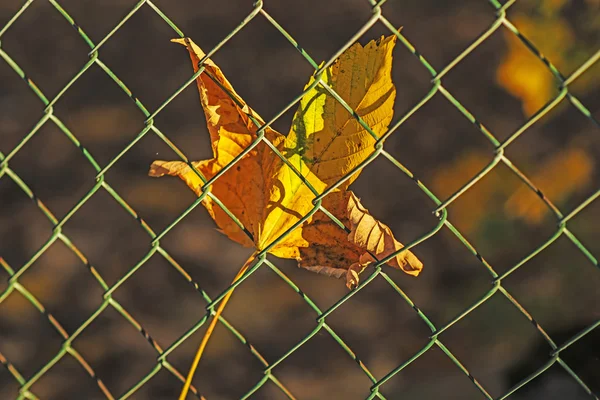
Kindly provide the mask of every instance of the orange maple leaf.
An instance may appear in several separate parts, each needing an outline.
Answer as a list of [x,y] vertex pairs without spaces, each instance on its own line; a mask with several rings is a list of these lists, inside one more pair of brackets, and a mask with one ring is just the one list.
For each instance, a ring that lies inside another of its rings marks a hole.
[[[340,278],[345,276],[348,287],[358,284],[358,274],[376,258],[384,258],[403,247],[395,238],[388,227],[371,216],[348,186],[357,178],[360,171],[323,199],[323,207],[344,223],[350,232],[346,232],[320,210],[302,225],[285,235],[283,235],[314,208],[312,201],[316,196],[302,180],[308,181],[319,194],[350,172],[371,154],[375,140],[340,103],[318,86],[304,96],[294,118],[291,130],[287,137],[267,127],[263,136],[273,144],[302,175],[303,180],[262,140],[211,185],[210,190],[242,224],[251,233],[253,240],[207,195],[202,202],[223,233],[236,242],[260,251],[279,240],[268,252],[280,257],[297,259],[302,268]],[[396,36],[389,36],[363,46],[355,43],[328,69],[322,80],[333,88],[380,137],[385,132],[392,118],[395,88],[391,80],[392,53]],[[256,140],[258,127],[251,121],[265,122],[237,94],[218,66],[209,59],[203,62],[207,72],[199,75],[197,83],[211,139],[214,158],[191,164],[209,180]],[[150,168],[150,176],[174,175],[180,177],[199,197],[202,193],[203,182],[188,164],[177,161],[155,161]],[[422,263],[408,250],[389,260],[389,265],[415,276],[422,270]],[[195,70],[205,54],[189,38],[173,40],[187,47]],[[307,88],[315,81],[312,76]]]

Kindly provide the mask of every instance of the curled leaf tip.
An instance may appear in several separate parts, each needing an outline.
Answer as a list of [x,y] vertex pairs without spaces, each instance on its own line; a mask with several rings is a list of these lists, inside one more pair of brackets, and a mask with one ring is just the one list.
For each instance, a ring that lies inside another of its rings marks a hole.
[[183,162],[175,161],[168,161],[156,160],[151,164],[148,175],[152,177],[161,177],[165,175],[176,176],[180,177],[199,197],[202,192],[201,189],[203,182],[202,180],[190,166]]
[[167,170],[162,166],[167,161],[157,160],[152,163],[148,172],[148,175],[152,177],[159,177],[163,176],[167,174]]
[[358,287],[360,279],[359,280],[359,275],[365,267],[357,263],[354,263],[356,264],[351,265],[346,274],[346,285],[348,289],[353,290],[357,287]]

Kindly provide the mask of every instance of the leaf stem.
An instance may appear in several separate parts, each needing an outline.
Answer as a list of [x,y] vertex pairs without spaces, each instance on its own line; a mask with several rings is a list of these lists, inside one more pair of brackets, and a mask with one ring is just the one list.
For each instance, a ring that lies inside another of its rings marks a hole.
[[[195,372],[197,368],[202,355],[216,325],[223,311],[235,289],[233,289],[227,293],[219,305],[207,330],[204,335],[196,353],[195,357],[190,368],[181,393],[178,400],[185,400],[189,390]],[[233,280],[232,284],[236,282],[248,269],[255,259],[257,252],[254,252],[246,261]]]

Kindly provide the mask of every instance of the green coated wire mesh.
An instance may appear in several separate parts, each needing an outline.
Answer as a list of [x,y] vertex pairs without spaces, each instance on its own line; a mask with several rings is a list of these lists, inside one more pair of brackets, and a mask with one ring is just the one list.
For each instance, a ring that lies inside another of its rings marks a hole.
[[[267,360],[225,317],[219,320],[263,366],[263,376],[241,398],[249,398],[267,384],[275,384],[283,398],[296,398],[293,392],[278,375],[278,366],[318,334],[330,335],[370,381],[367,399],[386,399],[385,384],[433,348],[438,348],[475,387],[483,399],[504,399],[518,391],[554,365],[558,365],[592,398],[599,399],[600,393],[595,393],[561,356],[564,351],[600,326],[600,319],[563,342],[555,343],[535,319],[503,285],[503,281],[560,238],[570,240],[598,273],[598,261],[569,228],[569,222],[600,196],[600,189],[569,211],[563,212],[507,157],[506,149],[564,100],[585,119],[600,127],[590,110],[570,91],[570,85],[600,60],[600,48],[566,78],[511,22],[506,13],[516,1],[501,2],[488,0],[493,21],[477,39],[441,70],[436,70],[386,16],[382,8],[386,0],[368,0],[372,12],[368,21],[321,67],[268,11],[268,4],[260,0],[248,7],[249,12],[230,33],[208,52],[207,58],[214,56],[255,19],[266,21],[295,48],[316,71],[321,71],[375,25],[383,26],[398,38],[400,44],[418,60],[431,79],[431,89],[416,105],[398,119],[377,142],[372,155],[361,168],[378,158],[389,160],[400,174],[408,176],[429,199],[436,223],[427,233],[407,244],[405,249],[414,249],[446,227],[476,259],[489,276],[489,291],[443,326],[436,326],[381,266],[394,255],[379,261],[355,290],[349,292],[327,309],[322,309],[262,251],[254,264],[241,279],[212,299],[161,244],[161,240],[199,205],[203,197],[196,200],[162,231],[156,231],[139,215],[111,185],[107,176],[112,167],[144,137],[154,135],[162,140],[184,161],[189,161],[184,152],[175,145],[156,123],[156,117],[202,73],[202,68],[153,110],[146,107],[110,67],[102,61],[101,49],[140,10],[151,10],[169,26],[175,36],[185,37],[173,20],[150,0],[139,0],[111,31],[98,42],[91,41],[83,26],[79,26],[61,1],[48,0],[55,12],[74,28],[78,36],[89,48],[88,61],[53,98],[48,98],[2,45],[2,39],[15,23],[27,15],[35,0],[27,0],[0,30],[0,56],[45,107],[41,118],[13,149],[6,154],[0,153],[0,180],[12,180],[53,225],[52,234],[24,265],[12,266],[0,256],[0,264],[9,276],[8,283],[0,295],[0,306],[15,293],[20,293],[37,309],[62,339],[62,346],[44,366],[31,375],[22,374],[0,348],[0,361],[18,387],[18,399],[39,399],[34,386],[63,359],[72,358],[78,362],[106,399],[136,398],[136,393],[164,370],[183,382],[186,371],[176,368],[170,361],[170,355],[184,343],[195,342],[191,337],[202,328],[225,295],[261,269],[271,270],[296,292],[317,317],[314,329],[279,358]],[[546,66],[557,82],[558,94],[504,140],[500,140],[457,100],[443,82],[443,78],[499,29],[512,33]],[[555,218],[556,228],[552,236],[505,272],[498,273],[449,220],[447,208],[500,165],[504,165],[544,202]],[[494,146],[489,163],[451,196],[441,200],[405,166],[384,148],[383,142],[435,96],[443,96]],[[503,296],[526,318],[553,350],[542,366],[504,393],[492,395],[492,391],[478,380],[476,371],[470,371],[444,343],[443,333],[495,296]],[[414,354],[401,360],[384,374],[374,373],[328,323],[329,316],[378,277],[382,278],[397,294],[397,301],[407,303],[431,331],[426,344]],[[98,67],[133,101],[146,120],[143,129],[105,165],[100,164],[55,112],[55,105],[92,66]],[[152,332],[144,328],[112,294],[127,281],[153,257],[161,257],[192,285],[208,304],[204,315],[187,332],[163,349],[153,338]],[[11,161],[45,125],[55,125],[67,137],[96,172],[95,185],[61,218],[56,218],[53,213],[11,166]],[[111,286],[63,230],[63,226],[98,192],[104,192],[113,198],[147,234],[150,250]],[[63,242],[87,269],[103,293],[101,304],[86,320],[74,329],[66,330],[21,281],[22,277],[55,242]],[[133,326],[155,351],[156,361],[144,377],[123,392],[117,393],[107,385],[73,343],[95,321],[111,308]],[[304,93],[297,93],[297,97],[258,130],[263,131],[299,102]],[[317,81],[352,113],[352,109],[332,89]],[[312,211],[301,222],[320,209],[325,192],[317,197]],[[202,387],[192,386],[190,396],[202,399]],[[243,155],[242,153],[225,168],[231,168]],[[207,189],[222,173],[204,184]],[[255,143],[268,140],[260,135]],[[364,122],[360,121],[370,133],[375,135]]]

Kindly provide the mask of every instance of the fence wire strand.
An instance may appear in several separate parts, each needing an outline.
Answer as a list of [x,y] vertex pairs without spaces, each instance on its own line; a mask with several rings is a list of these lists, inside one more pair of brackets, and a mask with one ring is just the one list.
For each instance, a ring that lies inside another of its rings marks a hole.
[[[569,229],[568,222],[600,196],[600,189],[573,209],[563,213],[543,193],[506,155],[506,148],[564,100],[568,101],[582,116],[600,128],[600,124],[586,107],[568,88],[573,82],[600,59],[600,49],[569,76],[565,77],[508,19],[507,12],[515,0],[502,4],[495,0],[488,0],[496,17],[486,30],[462,52],[438,72],[404,35],[383,15],[382,6],[386,1],[369,0],[372,14],[366,23],[320,67],[299,43],[269,14],[260,0],[253,4],[246,17],[201,60],[198,70],[152,112],[101,59],[101,48],[142,8],[151,9],[181,38],[185,35],[160,8],[149,0],[141,0],[97,43],[93,42],[84,30],[56,0],[47,0],[89,48],[89,59],[53,99],[49,99],[10,55],[2,47],[2,38],[28,10],[34,0],[28,0],[0,30],[0,56],[37,97],[44,107],[43,113],[35,125],[7,155],[0,153],[0,179],[12,180],[36,206],[52,225],[52,234],[23,266],[11,266],[0,257],[0,264],[9,276],[7,288],[0,294],[0,305],[10,296],[21,295],[33,305],[62,339],[62,346],[52,359],[31,376],[23,376],[0,351],[0,361],[20,388],[18,399],[39,399],[31,388],[63,358],[71,357],[79,363],[107,399],[125,399],[132,396],[163,369],[183,383],[185,371],[179,371],[169,361],[169,355],[203,327],[225,295],[261,268],[270,270],[291,288],[314,313],[316,324],[313,330],[277,360],[267,361],[253,344],[224,317],[220,317],[220,323],[245,345],[263,367],[264,376],[241,398],[248,398],[270,381],[289,399],[296,398],[277,376],[277,366],[322,331],[333,338],[371,382],[369,399],[385,399],[383,385],[434,347],[439,348],[473,384],[485,399],[493,399],[489,392],[442,341],[441,334],[495,296],[504,296],[532,325],[553,350],[546,363],[497,399],[505,399],[557,363],[594,399],[599,399],[561,357],[561,352],[600,326],[600,319],[563,343],[555,343],[534,318],[502,284],[505,279],[561,237],[566,236],[589,261],[593,268],[598,268],[598,260]],[[259,254],[256,263],[234,284],[212,299],[161,244],[160,240],[209,195],[243,229],[242,225],[217,197],[206,190],[230,168],[260,142],[266,143],[288,166],[293,167],[264,135],[265,129],[298,103],[307,92],[318,84],[333,97],[377,140],[371,156],[322,194],[311,189],[317,197],[311,212]],[[106,173],[145,136],[152,134],[161,139],[182,160],[193,166],[185,155],[155,123],[156,116],[204,71],[202,63],[221,49],[256,18],[262,18],[274,27],[298,52],[315,71],[315,82],[266,123],[254,122],[258,128],[258,137],[247,149],[210,180],[205,179],[199,171],[195,170],[204,183],[203,194],[161,232],[154,231],[107,181]],[[356,289],[348,293],[327,309],[322,310],[280,269],[266,257],[267,252],[292,230],[320,209],[332,217],[321,205],[321,199],[359,170],[377,158],[387,160],[410,179],[430,199],[432,214],[431,224],[426,233],[399,251],[377,262],[373,271]],[[510,31],[543,63],[556,80],[559,93],[502,142],[444,87],[443,78],[495,32],[502,29]],[[382,137],[378,137],[333,89],[320,79],[322,73],[341,54],[376,24],[386,27],[419,62],[431,77],[431,88],[422,99],[397,120]],[[502,163],[542,200],[556,218],[556,230],[545,242],[501,275],[493,267],[448,219],[447,207]],[[494,147],[486,166],[447,199],[440,199],[403,164],[384,149],[384,140],[390,136],[418,110],[436,96],[442,96],[464,116]],[[381,267],[388,260],[432,237],[443,228],[447,228],[481,264],[490,277],[490,288],[479,299],[442,326],[435,326],[411,299]],[[427,344],[383,376],[374,375],[360,358],[327,322],[327,317],[373,281],[380,276],[416,314],[431,332]],[[100,165],[54,111],[54,104],[93,66],[99,67],[134,103],[145,118],[144,127],[129,143],[104,166]],[[154,257],[161,257],[196,290],[201,299],[207,302],[206,314],[178,339],[163,348],[139,322],[113,297],[113,293]],[[148,236],[152,248],[111,287],[62,229],[83,205],[100,191],[106,192],[137,222]],[[11,167],[10,160],[47,124],[54,124],[67,137],[96,172],[94,186],[59,220]],[[70,335],[36,297],[18,280],[51,246],[61,241],[80,261],[104,293],[101,305]],[[112,393],[72,343],[97,319],[111,307],[136,329],[156,354],[156,365],[140,380],[123,393]],[[197,398],[204,398],[193,385],[190,392]]]

